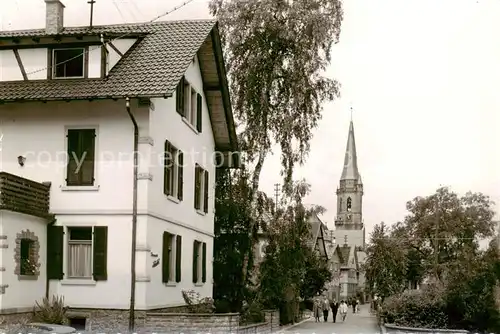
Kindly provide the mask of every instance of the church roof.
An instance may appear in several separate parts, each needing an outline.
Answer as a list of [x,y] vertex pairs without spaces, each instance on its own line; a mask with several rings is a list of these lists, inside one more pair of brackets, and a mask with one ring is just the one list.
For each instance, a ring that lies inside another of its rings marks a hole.
[[361,184],[361,176],[358,170],[357,154],[356,149],[354,130],[353,121],[351,120],[349,128],[348,137],[345,156],[344,165],[341,177],[341,180],[356,180]]

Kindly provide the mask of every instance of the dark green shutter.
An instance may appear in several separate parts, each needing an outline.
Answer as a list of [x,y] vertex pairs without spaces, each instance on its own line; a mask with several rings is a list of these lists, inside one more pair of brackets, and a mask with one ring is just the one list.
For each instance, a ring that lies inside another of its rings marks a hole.
[[199,247],[199,242],[195,240],[193,244],[193,283],[198,283],[198,265]]
[[206,251],[207,253],[206,244],[207,243],[203,243],[202,246],[202,282],[205,283],[206,281],[206,264],[207,256]]
[[177,188],[177,198],[182,201],[183,199],[183,152],[181,151],[179,151],[178,156],[178,172],[177,177],[178,175],[177,183],[178,181]]
[[172,165],[171,146],[170,142],[167,140],[165,141],[164,150],[164,194],[166,195],[170,195],[171,183],[170,185],[171,179],[170,174],[172,171],[170,167]]
[[184,92],[185,80],[184,75],[180,80],[178,85],[176,89],[176,110],[181,116],[185,116],[184,113]]
[[194,208],[197,210],[201,209],[200,208],[200,204],[201,180],[200,173],[201,169],[197,164],[195,167],[195,173],[194,192]]
[[202,96],[199,94],[197,94],[197,121],[196,125],[197,131],[201,133],[202,131]]
[[172,237],[171,239],[171,234],[167,232],[164,232],[163,235],[162,256],[162,282],[164,283],[168,283],[170,278],[170,253],[171,243]]
[[209,176],[208,171],[204,171],[204,212],[207,213],[208,213],[208,206],[209,200],[208,202],[209,196]]
[[81,131],[81,148],[82,156],[78,158],[81,164],[79,172],[81,175],[81,185],[90,186],[94,185],[95,156],[95,138],[96,136],[95,129],[86,129]]
[[58,280],[63,279],[64,274],[63,271],[63,260],[64,238],[64,231],[62,226],[53,226],[49,225],[47,228],[47,279],[56,279]]
[[93,257],[93,272],[94,280],[99,281],[103,281],[107,280],[107,248],[108,230],[108,226],[94,226]]
[[182,265],[181,260],[182,262],[182,237],[178,235],[176,238],[176,281],[177,283],[181,282],[181,275]]

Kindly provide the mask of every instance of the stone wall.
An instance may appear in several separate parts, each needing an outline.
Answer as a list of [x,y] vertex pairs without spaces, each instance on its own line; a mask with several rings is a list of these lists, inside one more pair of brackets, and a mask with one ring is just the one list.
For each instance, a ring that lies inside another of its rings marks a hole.
[[169,313],[146,313],[146,320],[142,328],[137,324],[136,329],[138,332],[169,333],[202,333],[221,334],[234,333],[238,332],[240,315],[238,313],[218,314]]
[[405,327],[397,326],[389,324],[384,324],[384,333],[391,334],[420,334],[418,333],[427,334],[465,334],[470,333],[466,330],[462,330],[440,329],[433,329],[417,328]]
[[[172,313],[173,309],[161,309],[163,310],[147,311],[135,311],[135,332],[146,333],[182,333],[186,334],[195,333],[228,334],[228,333],[249,334],[257,333],[262,334],[268,334],[279,331],[280,326],[279,311],[273,310],[265,310],[265,322],[261,323],[244,326],[239,326],[240,318],[239,313],[213,314]],[[78,309],[69,309],[67,313],[68,318],[86,318],[86,323],[85,330],[100,333],[128,333],[129,310]],[[31,322],[31,313],[16,313],[18,314],[0,315],[4,325],[24,323]]]

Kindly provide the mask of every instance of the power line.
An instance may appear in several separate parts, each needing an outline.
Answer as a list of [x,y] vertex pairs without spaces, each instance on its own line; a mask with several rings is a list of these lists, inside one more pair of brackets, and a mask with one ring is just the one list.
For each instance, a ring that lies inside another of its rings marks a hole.
[[[187,0],[181,4],[156,17],[149,21],[142,23],[136,25],[139,26],[145,26],[148,24],[153,23],[158,20],[174,12],[190,3],[195,0]],[[68,62],[78,58],[87,53],[91,52],[100,48],[100,46],[94,48],[90,48],[86,51],[84,51],[76,56],[52,65],[54,67]],[[128,32],[115,38],[111,39],[106,43],[103,42],[103,44],[108,44],[119,39],[121,39],[131,34],[133,32]],[[29,75],[34,74],[42,71],[46,71],[48,68],[48,66],[43,68],[26,73]]]

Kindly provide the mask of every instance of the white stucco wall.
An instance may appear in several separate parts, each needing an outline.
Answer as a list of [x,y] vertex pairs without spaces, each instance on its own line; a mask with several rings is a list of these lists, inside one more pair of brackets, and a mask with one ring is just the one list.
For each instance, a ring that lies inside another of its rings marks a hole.
[[[205,98],[203,94],[202,80],[197,58],[188,69],[185,75],[186,79],[203,97],[203,109],[202,132],[198,133],[182,119],[175,109],[175,93],[172,98],[164,99],[152,99],[155,108],[151,112],[149,127],[154,144],[151,148],[152,154],[149,170],[153,178],[148,189],[148,210],[153,216],[148,221],[148,243],[154,253],[161,253],[162,232],[165,231],[183,236],[183,257],[182,281],[176,288],[163,286],[161,282],[161,267],[150,268],[152,284],[148,294],[148,304],[153,306],[183,304],[180,289],[184,288],[193,289],[203,296],[212,296],[212,276],[215,184],[215,167],[213,163],[213,154],[215,145]],[[183,201],[173,201],[163,194],[163,167],[159,161],[163,155],[165,139],[169,141],[184,153],[183,184]],[[196,162],[209,172],[209,204],[208,213],[202,215],[194,209],[194,173]],[[207,243],[207,282],[200,286],[194,286],[192,282],[192,261],[193,241],[196,239]]]
[[[7,245],[7,248],[0,248],[1,260],[1,267],[5,269],[1,274],[1,285],[9,285],[5,289],[5,293],[0,295],[0,305],[2,309],[18,309],[31,310],[36,301],[40,301],[45,296],[46,278],[46,254],[45,250],[46,240],[46,228],[47,222],[43,219],[27,215],[0,210],[0,224],[2,240],[0,240],[0,245]],[[28,230],[32,232],[37,236],[40,247],[39,256],[40,270],[40,274],[36,280],[20,280],[15,273],[16,264],[14,256],[15,252],[17,234]]]

